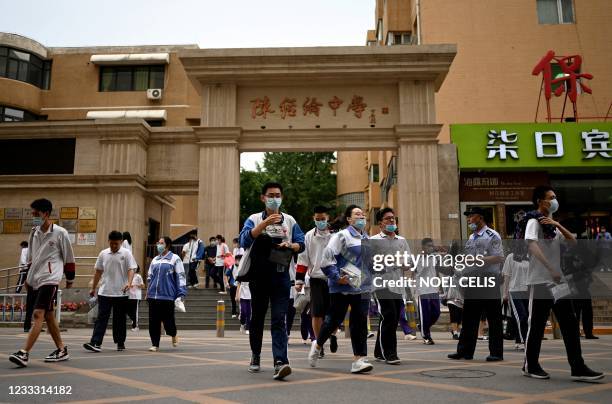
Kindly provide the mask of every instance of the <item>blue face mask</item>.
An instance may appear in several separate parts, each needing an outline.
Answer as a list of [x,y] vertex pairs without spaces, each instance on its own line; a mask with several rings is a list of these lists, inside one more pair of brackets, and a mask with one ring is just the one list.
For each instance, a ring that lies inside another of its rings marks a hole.
[[385,230],[389,232],[395,232],[397,229],[397,225],[393,224],[389,224],[385,226]]
[[325,230],[328,228],[328,224],[327,220],[323,220],[319,221],[315,220],[315,224],[318,230]]
[[266,197],[265,204],[266,202],[266,207],[271,210],[278,210],[280,207],[282,202],[282,198],[272,198]]
[[32,222],[33,220],[33,226],[40,226],[42,225],[44,221],[43,218],[39,216],[34,216]]
[[162,254],[163,253],[165,249],[165,245],[163,244],[157,244],[157,250],[159,254]]
[[477,230],[478,227],[477,224],[473,223],[469,223],[471,224],[468,224],[469,229],[473,232]]
[[366,219],[364,218],[358,218],[360,219],[355,219],[353,223],[353,226],[359,230],[361,230],[365,229],[366,225]]

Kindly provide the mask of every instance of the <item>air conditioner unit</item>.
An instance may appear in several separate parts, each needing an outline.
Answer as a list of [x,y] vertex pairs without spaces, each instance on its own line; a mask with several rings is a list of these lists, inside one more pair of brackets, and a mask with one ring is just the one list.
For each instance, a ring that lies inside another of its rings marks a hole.
[[161,100],[162,96],[162,89],[148,89],[147,92],[147,98],[150,100]]

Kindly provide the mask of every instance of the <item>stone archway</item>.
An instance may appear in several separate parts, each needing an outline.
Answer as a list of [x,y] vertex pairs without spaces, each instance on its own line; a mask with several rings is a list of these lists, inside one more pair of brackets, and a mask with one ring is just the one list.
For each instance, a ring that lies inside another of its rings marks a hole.
[[189,77],[202,96],[202,126],[193,128],[199,144],[198,226],[202,234],[219,231],[224,234],[235,234],[239,227],[239,152],[261,151],[397,150],[400,227],[407,238],[441,237],[437,138],[441,125],[436,124],[434,95],[441,85],[456,53],[455,45],[425,45],[421,46],[234,49],[192,50],[181,52],[180,58]]

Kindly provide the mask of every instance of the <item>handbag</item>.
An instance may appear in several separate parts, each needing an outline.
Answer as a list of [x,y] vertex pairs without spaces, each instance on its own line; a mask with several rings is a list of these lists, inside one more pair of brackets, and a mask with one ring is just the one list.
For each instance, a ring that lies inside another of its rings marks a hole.
[[303,292],[298,293],[294,300],[294,304],[293,305],[296,310],[297,313],[302,313],[306,308],[310,302],[310,293],[306,293],[305,288],[301,291]]
[[356,289],[360,288],[362,281],[362,274],[360,269],[354,265],[347,261],[347,264],[341,269],[341,273],[348,276],[350,286]]
[[293,250],[286,248],[272,248],[268,257],[268,261],[275,264],[285,267],[289,267],[290,264],[293,257]]

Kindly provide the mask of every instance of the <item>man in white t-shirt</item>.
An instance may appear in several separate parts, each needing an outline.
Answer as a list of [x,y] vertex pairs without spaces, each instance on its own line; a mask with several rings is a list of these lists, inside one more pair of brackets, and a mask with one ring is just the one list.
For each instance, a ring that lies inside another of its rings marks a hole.
[[113,338],[119,352],[125,350],[126,328],[126,316],[128,308],[128,297],[127,292],[133,280],[134,272],[137,265],[131,253],[126,249],[121,247],[122,241],[122,232],[112,231],[109,234],[109,247],[100,253],[96,262],[94,279],[90,295],[95,296],[98,283],[102,281],[100,288],[97,292],[98,300],[98,315],[90,342],[83,344],[84,349],[94,352],[101,352],[101,346],[112,309],[113,317]]
[[530,260],[527,282],[529,286],[529,302],[530,312],[523,370],[525,376],[541,379],[548,379],[550,375],[542,369],[539,363],[539,355],[544,331],[551,309],[559,322],[573,379],[591,381],[603,378],[603,373],[593,371],[585,365],[581,352],[579,328],[578,322],[575,316],[570,297],[554,299],[552,289],[562,281],[560,243],[563,238],[570,243],[576,243],[574,235],[551,217],[560,208],[555,193],[551,186],[539,186],[534,189],[533,202],[538,211],[527,213],[528,220],[526,226],[525,235],[528,245]]
[[187,280],[188,288],[198,288],[199,284],[197,273],[197,269],[204,252],[204,246],[201,240],[197,238],[197,234],[195,231],[189,234],[189,241],[183,245],[181,255],[184,267],[187,274]]

